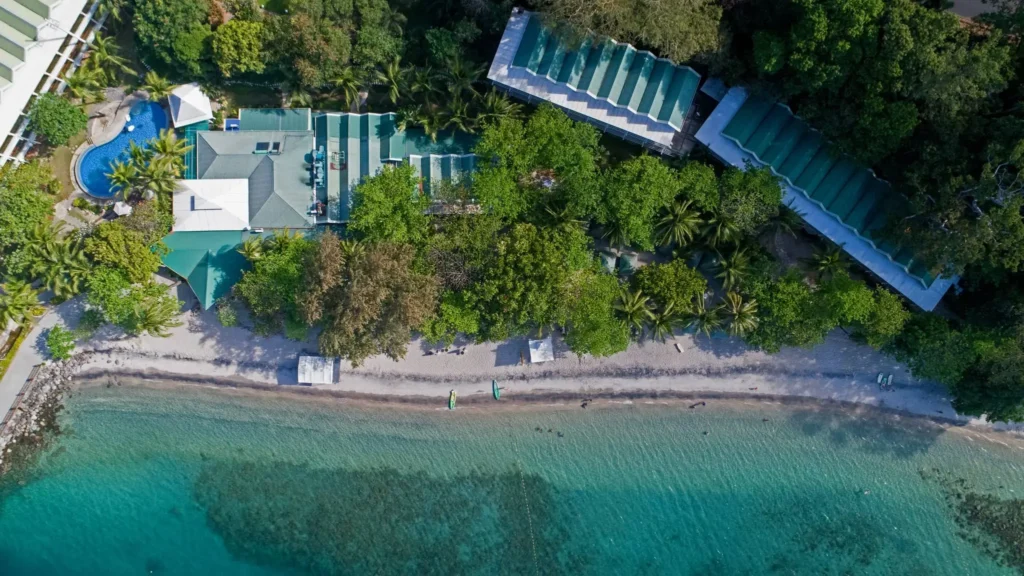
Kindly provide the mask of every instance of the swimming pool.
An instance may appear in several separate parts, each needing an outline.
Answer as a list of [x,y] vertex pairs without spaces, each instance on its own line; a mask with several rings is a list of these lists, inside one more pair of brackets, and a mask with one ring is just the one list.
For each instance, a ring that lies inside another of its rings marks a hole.
[[102,199],[109,199],[115,196],[116,192],[111,190],[111,184],[106,175],[111,171],[110,165],[113,161],[127,159],[130,141],[142,146],[148,140],[157,136],[160,130],[168,126],[167,116],[159,104],[149,101],[143,101],[134,105],[129,112],[131,119],[129,125],[136,127],[130,133],[125,128],[112,140],[89,148],[80,158],[76,169],[79,183],[89,195]]

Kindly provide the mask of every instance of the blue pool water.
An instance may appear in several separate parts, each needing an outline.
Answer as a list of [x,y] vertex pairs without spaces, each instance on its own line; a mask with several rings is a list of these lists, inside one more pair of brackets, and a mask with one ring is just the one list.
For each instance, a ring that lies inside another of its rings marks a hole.
[[823,408],[714,401],[699,410],[644,404],[583,410],[483,405],[453,411],[405,410],[391,406],[359,407],[343,401],[263,396],[228,389],[99,387],[75,391],[60,419],[64,433],[26,477],[0,479],[0,576],[125,575],[314,576],[377,574],[439,575],[904,576],[1013,576],[972,542],[984,535],[960,524],[937,477],[961,478],[971,490],[1009,501],[1024,495],[1024,442],[1002,434],[994,438],[904,418]]
[[115,194],[111,189],[111,184],[106,174],[110,172],[110,166],[113,161],[126,159],[130,141],[142,146],[148,140],[158,135],[160,130],[168,127],[167,116],[159,104],[147,100],[134,105],[130,111],[131,123],[135,128],[131,133],[124,129],[112,140],[88,149],[79,160],[78,169],[79,181],[87,193],[97,198],[106,199],[112,198]]

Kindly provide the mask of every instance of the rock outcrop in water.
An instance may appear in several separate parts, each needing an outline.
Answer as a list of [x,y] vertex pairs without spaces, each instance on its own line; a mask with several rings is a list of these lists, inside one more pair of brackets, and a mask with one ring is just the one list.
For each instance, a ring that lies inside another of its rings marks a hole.
[[0,433],[0,477],[14,469],[27,467],[54,436],[59,433],[57,415],[61,409],[63,395],[69,390],[73,375],[85,359],[85,355],[77,355],[69,360],[45,364],[40,369],[8,424]]

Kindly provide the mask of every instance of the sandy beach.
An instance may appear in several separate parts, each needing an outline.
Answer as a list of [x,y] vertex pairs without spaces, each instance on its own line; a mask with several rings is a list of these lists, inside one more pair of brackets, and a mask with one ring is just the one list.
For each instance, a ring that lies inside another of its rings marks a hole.
[[[837,331],[814,349],[787,349],[773,356],[748,348],[739,340],[678,335],[664,343],[651,341],[633,345],[626,351],[607,358],[576,357],[555,337],[555,361],[534,365],[520,363],[520,353],[528,357],[526,338],[486,344],[457,343],[447,353],[418,340],[410,341],[405,359],[395,362],[385,357],[374,357],[357,369],[342,361],[334,384],[311,387],[297,385],[297,356],[317,353],[313,336],[300,343],[280,336],[260,337],[245,329],[221,327],[212,312],[189,312],[182,316],[183,325],[172,330],[169,338],[146,336],[130,338],[102,331],[80,347],[75,379],[99,379],[112,376],[140,380],[180,380],[188,383],[277,389],[289,392],[424,405],[443,405],[451,389],[458,391],[461,407],[491,399],[491,379],[499,380],[504,401],[524,400],[536,405],[548,402],[578,406],[587,397],[614,401],[748,397],[758,401],[786,398],[860,404],[962,424],[989,426],[984,421],[957,415],[943,386],[913,378],[906,367]],[[38,325],[0,385],[0,393],[20,388],[31,366],[44,360],[40,349],[43,331],[59,320],[74,327],[82,306],[74,301],[61,305]],[[877,372],[894,373],[894,390],[881,391],[876,383]]]

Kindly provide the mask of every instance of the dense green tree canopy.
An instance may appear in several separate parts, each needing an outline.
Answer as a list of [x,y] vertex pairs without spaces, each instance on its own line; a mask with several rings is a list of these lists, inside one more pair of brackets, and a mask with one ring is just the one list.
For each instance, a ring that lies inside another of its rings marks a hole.
[[238,19],[227,22],[216,29],[212,42],[212,48],[216,63],[224,77],[228,78],[237,73],[261,73],[265,67],[265,57],[263,53],[264,30],[261,22],[250,22]]
[[152,274],[156,272],[161,264],[159,255],[155,253],[142,233],[126,228],[119,220],[100,225],[85,242],[86,252],[97,263],[121,270],[132,283],[146,283]]
[[36,99],[29,113],[29,128],[43,136],[52,146],[63,146],[74,136],[86,129],[88,119],[87,115],[79,108],[66,99],[51,93],[46,93]]
[[681,188],[678,174],[660,159],[649,155],[643,155],[621,163],[605,176],[605,219],[616,232],[618,242],[625,246],[632,246],[644,250],[653,250],[655,245],[654,230],[656,213],[673,200]]
[[576,355],[588,354],[598,357],[611,355],[626,349],[629,343],[629,329],[625,322],[616,317],[613,307],[620,294],[619,282],[614,276],[591,269],[583,269],[572,274],[562,286],[561,296],[564,308],[559,322],[568,328],[564,341]]
[[175,73],[195,76],[201,74],[201,62],[208,53],[208,42],[212,34],[208,19],[211,5],[205,0],[136,0],[133,27],[137,36],[139,45],[144,54],[152,56]]
[[397,166],[384,166],[379,173],[356,186],[349,228],[369,242],[383,241],[419,244],[425,240],[428,230],[428,218],[425,213],[429,200],[420,190],[414,167],[408,164]]

